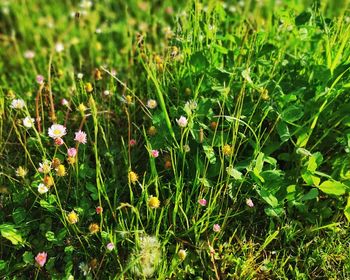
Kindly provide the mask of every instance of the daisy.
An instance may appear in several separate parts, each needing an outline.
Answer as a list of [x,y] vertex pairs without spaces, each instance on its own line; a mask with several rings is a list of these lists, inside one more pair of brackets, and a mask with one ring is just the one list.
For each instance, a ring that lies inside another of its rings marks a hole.
[[62,125],[58,124],[54,124],[49,128],[48,132],[49,136],[54,139],[64,137],[62,136],[66,135],[66,128]]
[[23,99],[16,99],[12,100],[10,107],[14,109],[23,109],[25,105],[25,103]]
[[33,118],[27,116],[27,117],[23,119],[23,125],[28,128],[31,128],[33,126],[34,122],[35,122]]

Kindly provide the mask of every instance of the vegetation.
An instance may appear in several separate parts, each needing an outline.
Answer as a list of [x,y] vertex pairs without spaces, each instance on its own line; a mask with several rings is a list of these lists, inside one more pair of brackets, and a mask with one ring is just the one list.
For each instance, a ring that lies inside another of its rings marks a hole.
[[2,279],[338,279],[350,279],[349,236],[350,206],[350,82],[350,7],[348,1],[195,1],[54,1],[30,0],[0,2],[0,273]]

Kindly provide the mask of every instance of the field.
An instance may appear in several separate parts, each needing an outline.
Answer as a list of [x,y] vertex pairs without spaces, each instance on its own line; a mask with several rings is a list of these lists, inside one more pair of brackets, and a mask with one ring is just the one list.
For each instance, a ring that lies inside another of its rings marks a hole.
[[120,0],[82,1],[1,0],[0,8],[0,279],[337,279],[350,279],[350,1],[253,0],[229,1],[170,0],[158,1]]

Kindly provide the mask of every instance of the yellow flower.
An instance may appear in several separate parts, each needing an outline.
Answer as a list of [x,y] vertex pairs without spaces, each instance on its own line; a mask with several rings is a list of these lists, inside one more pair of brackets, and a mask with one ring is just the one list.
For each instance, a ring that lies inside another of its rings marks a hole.
[[74,157],[68,157],[67,160],[70,165],[71,165],[75,164],[76,160],[76,158]]
[[78,110],[82,113],[83,113],[87,110],[86,106],[82,103],[80,105],[79,103]]
[[93,87],[92,84],[88,82],[88,83],[85,84],[85,88],[86,92],[90,93],[91,92],[93,91]]
[[61,164],[57,167],[56,172],[57,176],[60,176],[61,177],[66,175],[66,170],[64,165]]
[[265,101],[269,100],[269,98],[270,98],[268,94],[268,90],[265,88],[261,88],[260,91],[261,95],[261,99]]
[[100,228],[98,224],[96,223],[91,223],[89,226],[89,230],[91,234],[97,234],[95,233],[99,232]]
[[225,144],[222,149],[222,151],[225,156],[229,156],[231,155],[233,151],[231,146],[227,144]]
[[131,95],[126,95],[124,99],[125,99],[126,104],[131,105],[133,103],[133,99]]
[[54,158],[52,161],[51,165],[53,168],[57,168],[61,163],[59,159],[58,158]]
[[72,211],[67,215],[67,219],[70,224],[74,224],[78,222],[78,216],[74,210]]
[[27,175],[28,171],[27,169],[21,166],[19,166],[16,171],[16,176],[21,177],[23,178]]
[[46,186],[49,188],[50,187],[54,184],[54,180],[52,176],[46,175],[44,178],[43,182],[45,185]]
[[178,252],[178,257],[182,260],[184,260],[186,258],[187,254],[186,250],[182,249],[181,248]]
[[130,171],[128,175],[129,179],[130,182],[134,184],[138,181],[138,177],[137,173],[136,173],[132,171]]
[[158,198],[156,197],[151,196],[148,201],[148,206],[153,209],[159,208],[160,204],[160,202]]
[[155,126],[151,126],[150,128],[149,126],[148,133],[151,137],[152,136],[156,135],[157,131],[157,128],[156,130]]
[[101,80],[102,79],[102,75],[100,70],[99,69],[95,69],[94,76],[95,80]]

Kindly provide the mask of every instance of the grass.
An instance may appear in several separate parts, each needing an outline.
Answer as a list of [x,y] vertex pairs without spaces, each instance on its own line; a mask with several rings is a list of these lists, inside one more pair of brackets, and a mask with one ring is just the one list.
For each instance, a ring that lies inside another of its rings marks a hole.
[[[317,1],[177,1],[56,1],[52,3],[31,0],[0,2],[0,234],[0,274],[3,279],[323,279],[350,279],[349,244],[350,190],[349,155],[350,148],[349,89],[350,66],[349,31],[349,2]],[[48,134],[54,123],[66,127],[66,134],[55,140]],[[86,141],[77,141],[77,131],[86,132]],[[40,252],[48,253],[42,262]]]

